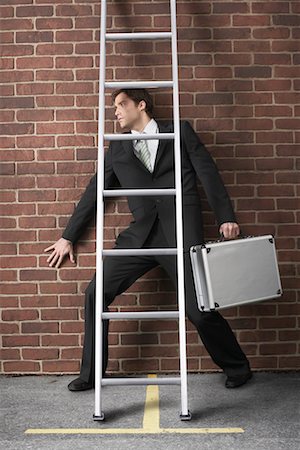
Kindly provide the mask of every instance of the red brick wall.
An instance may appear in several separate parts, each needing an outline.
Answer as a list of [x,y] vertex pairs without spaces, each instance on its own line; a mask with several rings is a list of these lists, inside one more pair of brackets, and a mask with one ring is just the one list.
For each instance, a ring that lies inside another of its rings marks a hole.
[[[95,271],[94,230],[90,228],[77,247],[77,268],[66,262],[59,271],[48,267],[42,250],[59,237],[95,167],[96,158],[98,49],[100,0],[11,0],[1,3],[2,75],[1,152],[2,166],[1,189],[2,260],[1,309],[1,371],[5,373],[69,373],[79,371],[83,326],[83,291]],[[229,310],[225,313],[255,369],[293,369],[299,366],[298,346],[299,282],[299,168],[299,80],[297,76],[300,4],[296,1],[212,1],[178,1],[178,16],[181,118],[190,120],[216,160],[234,202],[240,224],[246,234],[272,233],[276,236],[284,293],[283,299]],[[178,368],[177,321],[124,321],[111,324],[111,371],[172,371]],[[170,75],[170,47],[167,42],[108,43],[107,79],[168,79]],[[108,1],[108,25],[115,31],[168,30],[168,1]],[[148,308],[161,304],[166,308],[176,306],[173,288],[163,272],[157,268],[135,284],[123,297],[116,300],[115,307]],[[106,246],[111,246],[116,235],[130,220],[126,203],[120,200],[109,204],[106,220]],[[194,328],[188,324],[188,366],[193,372],[216,369],[199,341]],[[171,117],[170,95],[160,91],[155,97],[157,118]],[[204,201],[207,238],[216,237],[217,231],[212,214]],[[109,110],[106,117],[111,120],[113,113]],[[107,130],[114,131],[108,119]]]

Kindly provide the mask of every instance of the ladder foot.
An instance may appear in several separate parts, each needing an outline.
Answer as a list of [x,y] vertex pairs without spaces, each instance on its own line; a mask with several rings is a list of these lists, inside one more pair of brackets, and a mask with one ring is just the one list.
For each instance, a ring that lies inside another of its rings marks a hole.
[[192,419],[192,415],[190,411],[188,409],[188,413],[186,415],[184,414],[180,414],[180,420],[183,421],[190,421]]
[[104,421],[105,418],[104,413],[100,413],[102,414],[95,416],[97,415],[93,414],[93,420],[96,421]]

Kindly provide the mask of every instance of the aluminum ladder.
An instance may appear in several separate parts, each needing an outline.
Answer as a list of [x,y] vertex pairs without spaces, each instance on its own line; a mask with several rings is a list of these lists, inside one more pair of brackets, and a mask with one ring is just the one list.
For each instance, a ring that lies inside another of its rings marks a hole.
[[[176,0],[170,0],[171,24],[171,32],[111,33],[106,33],[106,19],[107,9],[106,0],[101,0],[99,91],[98,144],[97,214],[96,237],[96,288],[95,353],[95,412],[92,418],[96,421],[104,421],[104,414],[102,410],[102,401],[101,390],[103,386],[118,385],[164,385],[169,384],[181,386],[181,420],[191,420],[191,414],[188,409],[187,384],[185,309],[184,278],[182,207],[180,139],[179,104],[177,47],[176,8]],[[154,319],[179,318],[180,377],[150,378],[102,378],[102,332],[104,319]],[[139,255],[177,255],[178,284],[177,288],[178,310],[174,311],[148,312],[103,312],[103,256],[119,255]],[[155,249],[125,249],[103,250],[104,199],[108,197],[129,196],[136,196],[171,195],[176,197],[176,216],[177,248]],[[104,171],[102,155],[104,155],[104,141],[121,140],[134,140],[141,139],[173,139],[175,155],[175,189],[132,189],[104,190]],[[173,88],[173,111],[174,133],[145,134],[105,134],[104,130],[105,118],[105,88],[162,88]],[[172,47],[172,81],[155,81],[105,82],[106,56],[106,41],[123,40],[153,40],[170,39]]]

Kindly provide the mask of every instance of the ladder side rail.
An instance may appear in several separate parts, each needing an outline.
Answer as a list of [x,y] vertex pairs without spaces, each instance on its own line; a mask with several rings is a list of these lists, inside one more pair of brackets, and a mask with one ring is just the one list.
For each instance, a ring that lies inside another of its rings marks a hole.
[[94,419],[103,420],[101,391],[102,371],[102,357],[103,325],[102,321],[103,303],[103,261],[102,256],[103,248],[104,216],[104,200],[103,196],[104,184],[104,139],[105,117],[105,80],[106,58],[106,44],[105,40],[106,26],[106,19],[107,9],[106,0],[101,0],[100,42],[99,86],[98,135],[98,148],[97,171],[97,208],[96,231],[96,275],[95,318],[95,410]]
[[181,151],[179,105],[178,67],[176,12],[176,0],[170,0],[171,16],[171,26],[172,38],[171,42],[172,48],[172,66],[173,90],[173,117],[175,137],[174,147],[175,157],[175,177],[176,199],[176,235],[178,252],[177,259],[178,280],[177,293],[178,291],[179,325],[180,365],[181,389],[181,417],[189,417],[187,393],[187,372],[186,349],[185,305],[184,274],[184,256],[183,251],[184,247],[183,238],[183,219],[182,196],[182,190]]

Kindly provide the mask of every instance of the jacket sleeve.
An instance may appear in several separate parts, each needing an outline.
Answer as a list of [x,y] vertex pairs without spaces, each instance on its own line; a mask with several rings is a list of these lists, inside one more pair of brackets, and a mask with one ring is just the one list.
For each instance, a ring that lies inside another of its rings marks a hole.
[[[85,230],[90,220],[94,217],[96,212],[97,188],[97,172],[91,179],[87,187],[73,213],[62,235],[62,237],[70,241],[74,244]],[[112,147],[110,146],[105,156],[104,162],[105,166],[105,189],[109,188],[115,185],[117,181],[113,168],[112,159]]]
[[190,124],[186,121],[183,121],[181,126],[182,140],[187,152],[188,156],[197,175],[201,182],[210,205],[215,214],[219,226],[225,222],[236,222],[236,220],[231,201],[220,175],[217,167],[210,154],[200,140]]

